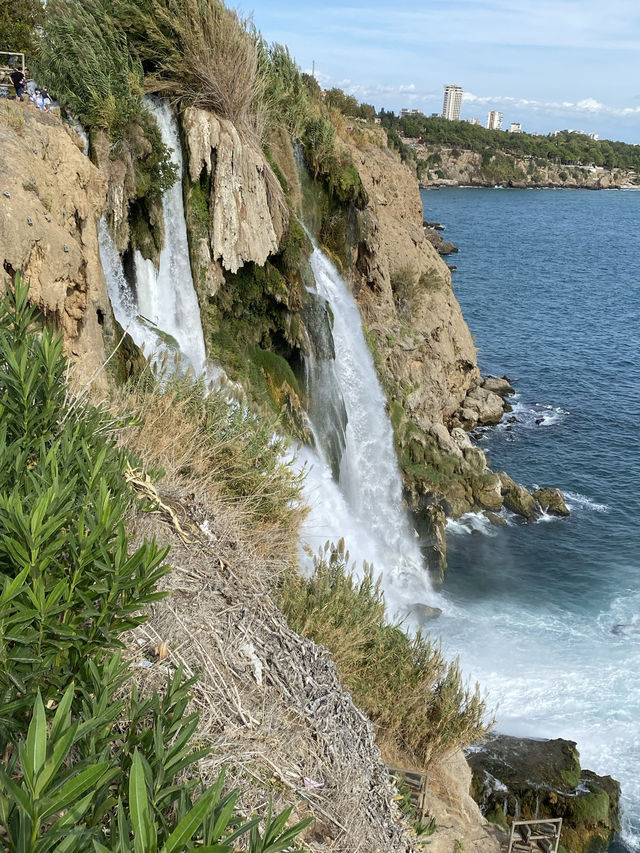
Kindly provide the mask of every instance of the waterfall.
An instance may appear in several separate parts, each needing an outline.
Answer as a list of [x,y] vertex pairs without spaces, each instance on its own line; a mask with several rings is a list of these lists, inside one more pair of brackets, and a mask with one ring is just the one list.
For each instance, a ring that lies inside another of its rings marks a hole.
[[146,97],[145,103],[157,120],[164,144],[171,149],[171,160],[178,168],[179,179],[164,194],[162,202],[165,226],[165,245],[160,255],[158,268],[136,250],[133,261],[135,293],[124,275],[121,257],[114,243],[104,218],[99,225],[100,253],[110,298],[116,320],[148,357],[158,361],[167,355],[178,355],[198,373],[205,371],[209,379],[216,380],[219,375],[206,364],[205,345],[198,302],[194,287],[191,271],[182,193],[182,153],[177,123],[168,102]]
[[[309,410],[318,451],[303,449],[300,454],[308,469],[305,493],[312,510],[303,530],[303,537],[312,550],[317,550],[328,539],[344,538],[352,559],[358,563],[367,560],[381,576],[386,598],[391,612],[406,612],[414,605],[442,603],[432,590],[417,538],[410,524],[402,499],[402,482],[395,455],[392,426],[386,411],[386,403],[363,332],[360,315],[354,299],[337,270],[320,249],[315,247],[310,260],[315,279],[317,304],[326,303],[333,320],[332,347],[317,341],[311,364],[307,369]],[[333,412],[338,412],[338,424],[333,419]]]
[[159,331],[177,342],[179,350],[198,373],[203,369],[206,357],[199,306],[192,278],[182,192],[183,160],[177,123],[168,101],[147,97],[144,102],[157,121],[164,144],[171,149],[171,160],[178,168],[178,181],[164,193],[162,202],[165,226],[165,245],[160,255],[158,268],[136,250],[134,257],[136,296],[138,315],[155,326]]
[[[360,569],[366,560],[380,575],[390,613],[406,613],[417,605],[444,605],[432,590],[418,543],[402,501],[402,483],[394,451],[392,427],[386,412],[386,404],[363,333],[359,312],[347,285],[321,250],[315,247],[310,260],[315,282],[304,317],[310,336],[310,354],[305,363],[310,419],[317,448],[299,447],[296,462],[307,471],[303,494],[311,510],[303,526],[302,540],[314,553],[327,542],[344,538],[352,559]],[[190,269],[181,184],[179,180],[163,197],[167,244],[161,254],[159,269],[136,253],[134,260],[136,291],[133,295],[122,271],[121,259],[104,222],[100,226],[101,255],[115,317],[149,356],[174,347],[194,366],[202,367],[205,357],[202,327]],[[161,128],[164,143],[173,148],[173,161],[182,169],[181,147],[175,121],[167,102],[147,101]]]
[[304,308],[304,321],[308,332],[310,347],[309,355],[305,359],[305,380],[308,397],[308,413],[312,431],[316,445],[329,463],[335,480],[339,479],[341,463],[346,445],[346,431],[348,418],[344,401],[335,370],[335,349],[327,303],[314,291],[308,291],[308,297],[310,304]]

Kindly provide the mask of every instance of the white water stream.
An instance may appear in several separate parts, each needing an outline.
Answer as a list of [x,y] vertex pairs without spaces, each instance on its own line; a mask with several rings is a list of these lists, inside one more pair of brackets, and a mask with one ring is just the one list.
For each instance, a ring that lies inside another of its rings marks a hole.
[[158,267],[150,260],[145,259],[137,250],[134,254],[135,292],[134,294],[123,276],[121,260],[105,225],[101,222],[100,237],[100,248],[111,300],[116,318],[148,356],[175,351],[199,374],[205,367],[206,356],[199,307],[191,272],[182,191],[183,160],[176,119],[168,102],[146,97],[145,103],[156,119],[165,145],[171,149],[171,160],[178,168],[178,180],[163,195],[163,210],[165,226],[165,244],[160,254]]
[[[335,361],[332,368],[347,420],[344,436],[344,450],[339,461],[339,482],[331,478],[331,467],[320,450],[307,478],[306,495],[312,510],[303,530],[304,541],[315,551],[328,539],[335,541],[343,536],[353,560],[360,564],[366,560],[382,575],[382,584],[390,611],[404,614],[414,605],[444,606],[444,602],[432,589],[417,537],[411,526],[402,498],[402,482],[394,449],[392,428],[386,409],[386,401],[378,380],[370,351],[365,340],[359,312],[353,297],[338,271],[321,250],[316,246],[310,260],[316,283],[316,292],[328,304],[333,321],[332,331],[335,350]],[[319,447],[332,445],[322,433],[336,428],[324,419],[315,418],[313,425]],[[323,407],[314,400],[317,396],[322,402],[326,387],[310,387],[311,413]],[[329,373],[329,367],[320,372],[317,367],[307,375],[320,377]],[[311,467],[310,451],[304,448],[302,453]]]

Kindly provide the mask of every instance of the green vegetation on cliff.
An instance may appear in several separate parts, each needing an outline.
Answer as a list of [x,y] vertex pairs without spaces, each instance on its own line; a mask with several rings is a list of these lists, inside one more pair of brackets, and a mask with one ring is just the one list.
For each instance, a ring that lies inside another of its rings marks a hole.
[[146,620],[144,607],[166,594],[157,592],[155,586],[168,569],[164,562],[168,552],[150,541],[132,549],[124,524],[133,498],[123,474],[137,460],[114,444],[115,424],[105,411],[73,399],[64,382],[66,367],[60,336],[35,328],[36,311],[28,306],[27,291],[18,278],[0,304],[0,457],[0,515],[3,531],[0,543],[0,632],[4,641],[0,658],[0,747],[5,757],[0,772],[0,831],[8,849],[30,853],[54,851],[128,853],[132,850],[178,853],[200,847],[228,853],[234,848],[253,853],[289,849],[308,820],[286,829],[290,810],[266,818],[261,832],[258,817],[243,822],[233,813],[239,791],[223,792],[224,773],[211,788],[202,788],[196,762],[208,752],[192,744],[199,716],[189,711],[191,680],[184,680],[181,668],[169,673],[164,692],[140,695],[133,682],[133,672],[121,652],[125,633]]
[[401,759],[427,766],[457,748],[479,740],[488,730],[487,710],[477,687],[473,692],[465,688],[457,662],[446,662],[437,644],[421,632],[409,638],[399,622],[388,623],[380,581],[374,580],[372,568],[365,566],[362,580],[357,580],[349,566],[349,555],[341,541],[337,547],[326,547],[315,560],[315,570],[309,579],[292,572],[284,578],[279,595],[280,605],[292,629],[328,647],[332,653],[342,682],[351,692],[355,701],[379,727],[378,741],[387,759]]
[[640,146],[609,140],[594,140],[581,133],[563,131],[553,136],[540,136],[524,133],[509,133],[505,131],[491,130],[463,121],[450,121],[440,117],[427,117],[423,115],[414,115],[398,118],[393,113],[381,111],[382,124],[392,133],[400,131],[405,137],[418,138],[426,145],[451,147],[476,152],[489,157],[501,152],[513,156],[540,160],[542,165],[550,161],[571,165],[595,165],[613,169],[624,169],[640,171]]

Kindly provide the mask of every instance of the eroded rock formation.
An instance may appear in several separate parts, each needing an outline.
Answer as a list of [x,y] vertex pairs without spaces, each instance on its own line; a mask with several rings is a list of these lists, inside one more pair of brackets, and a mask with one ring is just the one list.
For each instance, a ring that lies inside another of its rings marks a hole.
[[[188,107],[183,114],[183,124],[189,156],[189,174],[192,182],[198,182],[204,169],[210,181],[208,204],[210,220],[207,246],[202,246],[200,251],[208,253],[209,263],[220,263],[224,269],[234,273],[248,261],[262,266],[270,255],[276,253],[288,218],[287,210],[279,183],[258,147],[241,138],[235,127],[230,122],[203,110]],[[219,282],[220,278],[212,274],[210,280]]]
[[54,116],[37,110],[34,106],[5,101],[0,112],[0,257],[5,272],[10,275],[21,270],[30,285],[30,299],[41,311],[46,321],[54,324],[63,334],[65,351],[75,361],[78,378],[90,378],[105,360],[103,331],[111,332],[111,311],[98,249],[97,223],[105,204],[106,184],[100,173],[82,152],[80,140]]

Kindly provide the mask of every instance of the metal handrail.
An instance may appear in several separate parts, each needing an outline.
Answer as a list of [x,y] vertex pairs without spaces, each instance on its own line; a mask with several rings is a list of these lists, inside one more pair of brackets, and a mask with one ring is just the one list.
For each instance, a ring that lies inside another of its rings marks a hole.
[[[15,51],[0,51],[0,56],[6,56],[10,57],[14,56],[21,57],[21,69],[24,74],[26,68],[25,61],[25,54],[21,52]],[[4,71],[6,69],[11,67],[7,65],[2,67]]]

